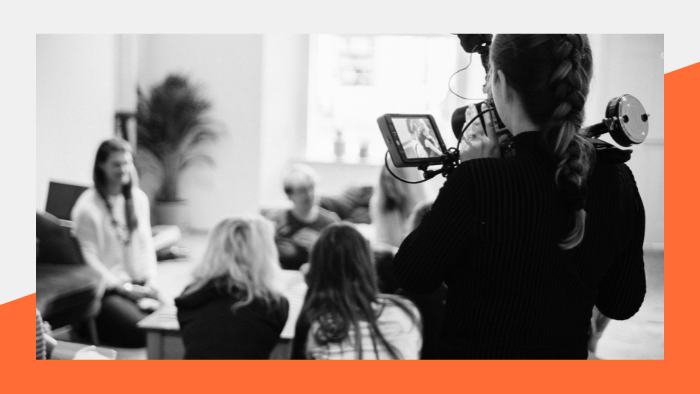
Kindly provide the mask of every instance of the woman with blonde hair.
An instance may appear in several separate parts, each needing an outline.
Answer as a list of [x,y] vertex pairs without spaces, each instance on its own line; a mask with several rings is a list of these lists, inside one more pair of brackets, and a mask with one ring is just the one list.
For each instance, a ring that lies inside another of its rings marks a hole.
[[[401,244],[406,234],[408,219],[415,206],[426,199],[426,191],[423,184],[410,184],[400,181],[391,175],[386,167],[382,167],[378,183],[369,204],[370,217],[374,228],[376,241],[397,247]],[[407,169],[393,167],[392,171],[403,178],[409,178]]]
[[276,290],[274,284],[276,273],[280,270],[277,251],[274,241],[274,228],[271,222],[259,216],[224,219],[212,231],[204,257],[193,273],[193,281],[175,301],[178,308],[178,317],[185,346],[185,359],[267,359],[277,342],[287,320],[289,306],[287,299]]

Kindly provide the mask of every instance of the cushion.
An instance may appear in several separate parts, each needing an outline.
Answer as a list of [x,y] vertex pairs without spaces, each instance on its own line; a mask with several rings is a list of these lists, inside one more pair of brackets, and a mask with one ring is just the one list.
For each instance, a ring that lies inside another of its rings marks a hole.
[[54,264],[84,265],[84,260],[78,243],[71,233],[70,229],[61,225],[59,220],[51,214],[37,212],[36,217],[36,237],[38,241],[38,249],[36,263],[39,264],[49,263]]
[[339,196],[321,196],[319,205],[323,208],[336,213],[342,220],[354,223],[370,223],[369,213],[368,211],[369,203],[373,190],[373,186],[352,186],[347,189]]

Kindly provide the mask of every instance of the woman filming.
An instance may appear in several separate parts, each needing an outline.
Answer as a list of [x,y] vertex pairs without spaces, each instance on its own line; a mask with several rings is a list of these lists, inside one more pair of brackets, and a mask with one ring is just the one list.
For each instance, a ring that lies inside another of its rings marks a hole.
[[491,45],[489,85],[500,117],[514,136],[509,154],[502,158],[496,135],[490,127],[470,137],[459,166],[446,181],[431,210],[401,245],[393,263],[402,288],[414,292],[430,292],[444,282],[448,288],[445,317],[440,337],[442,359],[586,359],[591,312],[594,305],[610,319],[628,319],[636,313],[645,297],[645,278],[642,245],[644,237],[644,210],[632,173],[624,163],[630,154],[613,148],[597,154],[581,132],[592,69],[591,49],[586,35],[497,35]]
[[114,346],[137,347],[145,346],[145,332],[137,327],[137,323],[147,315],[147,311],[158,305],[158,293],[153,283],[156,273],[156,255],[154,250],[151,231],[149,202],[145,193],[135,186],[136,174],[133,164],[130,145],[124,140],[115,138],[103,142],[98,148],[93,170],[94,187],[87,190],[79,197],[71,213],[75,234],[79,241],[86,262],[101,273],[106,283],[107,288],[102,301],[101,311],[96,320],[99,339]]

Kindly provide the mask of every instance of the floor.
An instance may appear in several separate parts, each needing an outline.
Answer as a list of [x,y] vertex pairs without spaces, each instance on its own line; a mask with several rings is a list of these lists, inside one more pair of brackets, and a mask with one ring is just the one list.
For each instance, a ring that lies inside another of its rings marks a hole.
[[605,331],[598,344],[597,356],[603,359],[664,359],[664,252],[646,250],[645,255],[645,268],[647,280],[647,292],[644,303],[638,312],[631,319],[624,321],[611,321]]
[[[645,266],[647,277],[647,294],[640,310],[634,317],[625,321],[611,321],[599,342],[596,356],[601,359],[664,359],[664,252],[647,250],[645,254]],[[170,299],[176,298],[190,281],[190,273],[205,251],[207,239],[205,234],[188,234],[183,238],[181,245],[190,251],[190,259],[162,262],[158,264],[159,285],[163,294]],[[117,349],[118,359],[146,359],[145,349]]]

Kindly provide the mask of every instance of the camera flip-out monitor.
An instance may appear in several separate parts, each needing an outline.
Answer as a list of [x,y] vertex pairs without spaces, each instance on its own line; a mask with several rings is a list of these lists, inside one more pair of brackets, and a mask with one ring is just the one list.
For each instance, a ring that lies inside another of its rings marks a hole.
[[434,119],[431,115],[399,114],[386,114],[376,119],[392,159],[393,164],[397,167],[412,167],[438,165],[442,163],[442,157],[447,151]]

